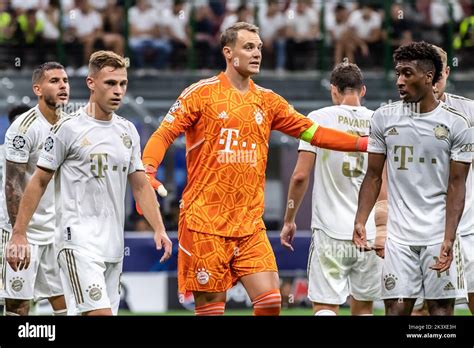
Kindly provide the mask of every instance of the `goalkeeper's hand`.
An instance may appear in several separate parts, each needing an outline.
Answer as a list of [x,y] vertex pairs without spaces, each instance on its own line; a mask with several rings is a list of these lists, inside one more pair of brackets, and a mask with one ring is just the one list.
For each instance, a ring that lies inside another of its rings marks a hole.
[[[160,181],[156,179],[155,174],[156,176],[156,169],[149,165],[148,165],[146,166],[145,167],[145,171],[146,177],[148,181],[152,187],[158,194],[158,195],[162,197],[166,197],[168,192],[167,191],[164,186]],[[143,213],[141,209],[138,204],[137,202],[136,204],[136,209],[139,215],[143,215]]]

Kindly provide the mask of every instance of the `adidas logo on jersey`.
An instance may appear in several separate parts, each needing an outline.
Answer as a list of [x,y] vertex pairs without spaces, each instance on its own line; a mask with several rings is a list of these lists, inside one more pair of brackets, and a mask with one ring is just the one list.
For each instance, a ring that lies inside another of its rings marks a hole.
[[455,288],[451,282],[446,283],[448,284],[442,289],[446,291],[449,290],[455,290]]
[[228,117],[227,113],[225,112],[227,111],[222,111],[222,112],[218,114],[218,119],[227,119]]
[[86,138],[83,138],[80,144],[81,147],[89,146],[93,144]]
[[395,127],[391,128],[388,132],[388,135],[399,135],[399,134]]

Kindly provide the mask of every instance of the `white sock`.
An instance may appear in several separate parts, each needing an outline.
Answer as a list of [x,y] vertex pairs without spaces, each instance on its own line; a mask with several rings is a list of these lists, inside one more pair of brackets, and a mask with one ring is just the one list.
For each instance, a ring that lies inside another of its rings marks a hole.
[[318,311],[313,315],[316,316],[336,316],[337,314],[335,312],[328,309],[323,309]]
[[67,316],[67,309],[64,309],[60,310],[54,310],[53,312],[53,316]]

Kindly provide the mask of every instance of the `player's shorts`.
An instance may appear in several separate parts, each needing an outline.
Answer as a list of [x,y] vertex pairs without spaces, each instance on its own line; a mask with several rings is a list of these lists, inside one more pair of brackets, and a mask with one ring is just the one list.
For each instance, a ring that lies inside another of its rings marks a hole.
[[[66,300],[68,307],[68,315],[74,315],[89,311],[107,308],[111,308],[113,315],[117,314],[120,301],[120,279],[123,261],[112,263],[96,260],[76,250],[70,249],[62,249],[58,256],[61,278],[63,283]],[[70,308],[70,303],[75,303],[76,308]]]
[[461,236],[460,239],[462,253],[463,257],[464,267],[464,274],[466,279],[467,287],[467,293],[474,293],[474,234],[468,234],[470,235]]
[[435,264],[436,260],[439,256],[441,247],[441,243],[427,246],[409,246],[400,244],[387,237],[385,248],[385,258],[383,264],[382,277],[382,299],[414,298],[435,299],[466,298],[466,283],[464,277],[464,270],[459,245],[459,240],[456,240],[453,250],[453,260],[449,269],[442,273],[430,269],[429,267]]
[[263,272],[277,272],[276,260],[265,230],[261,230],[251,235],[239,238],[228,238],[210,234],[187,230],[182,218],[178,235],[179,242],[178,263],[178,287],[179,293],[186,293],[186,291],[217,292],[223,292],[231,288],[242,277],[246,275]]
[[313,229],[313,233],[310,248],[308,260],[308,298],[313,302],[325,304],[340,305],[346,302],[348,295],[352,295],[356,300],[363,301],[372,301],[379,300],[381,295],[381,281],[382,259],[377,256],[374,251],[366,252],[358,251],[352,241],[335,239],[327,235],[324,231],[317,229]]
[[8,299],[27,300],[33,299],[36,301],[52,297],[63,295],[63,291],[59,274],[59,267],[56,258],[56,250],[53,243],[44,245],[30,244],[31,259],[28,269],[19,270],[15,272],[6,261],[6,245],[10,237],[10,233],[2,229],[2,263],[0,269],[0,296]]

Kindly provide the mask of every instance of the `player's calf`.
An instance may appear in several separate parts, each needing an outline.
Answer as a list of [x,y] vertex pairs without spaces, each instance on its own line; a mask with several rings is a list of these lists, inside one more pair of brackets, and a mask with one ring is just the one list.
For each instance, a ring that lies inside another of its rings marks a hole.
[[452,316],[454,313],[454,309],[455,299],[453,298],[451,299],[444,299],[430,300],[426,300],[428,306],[428,310],[431,316]]

